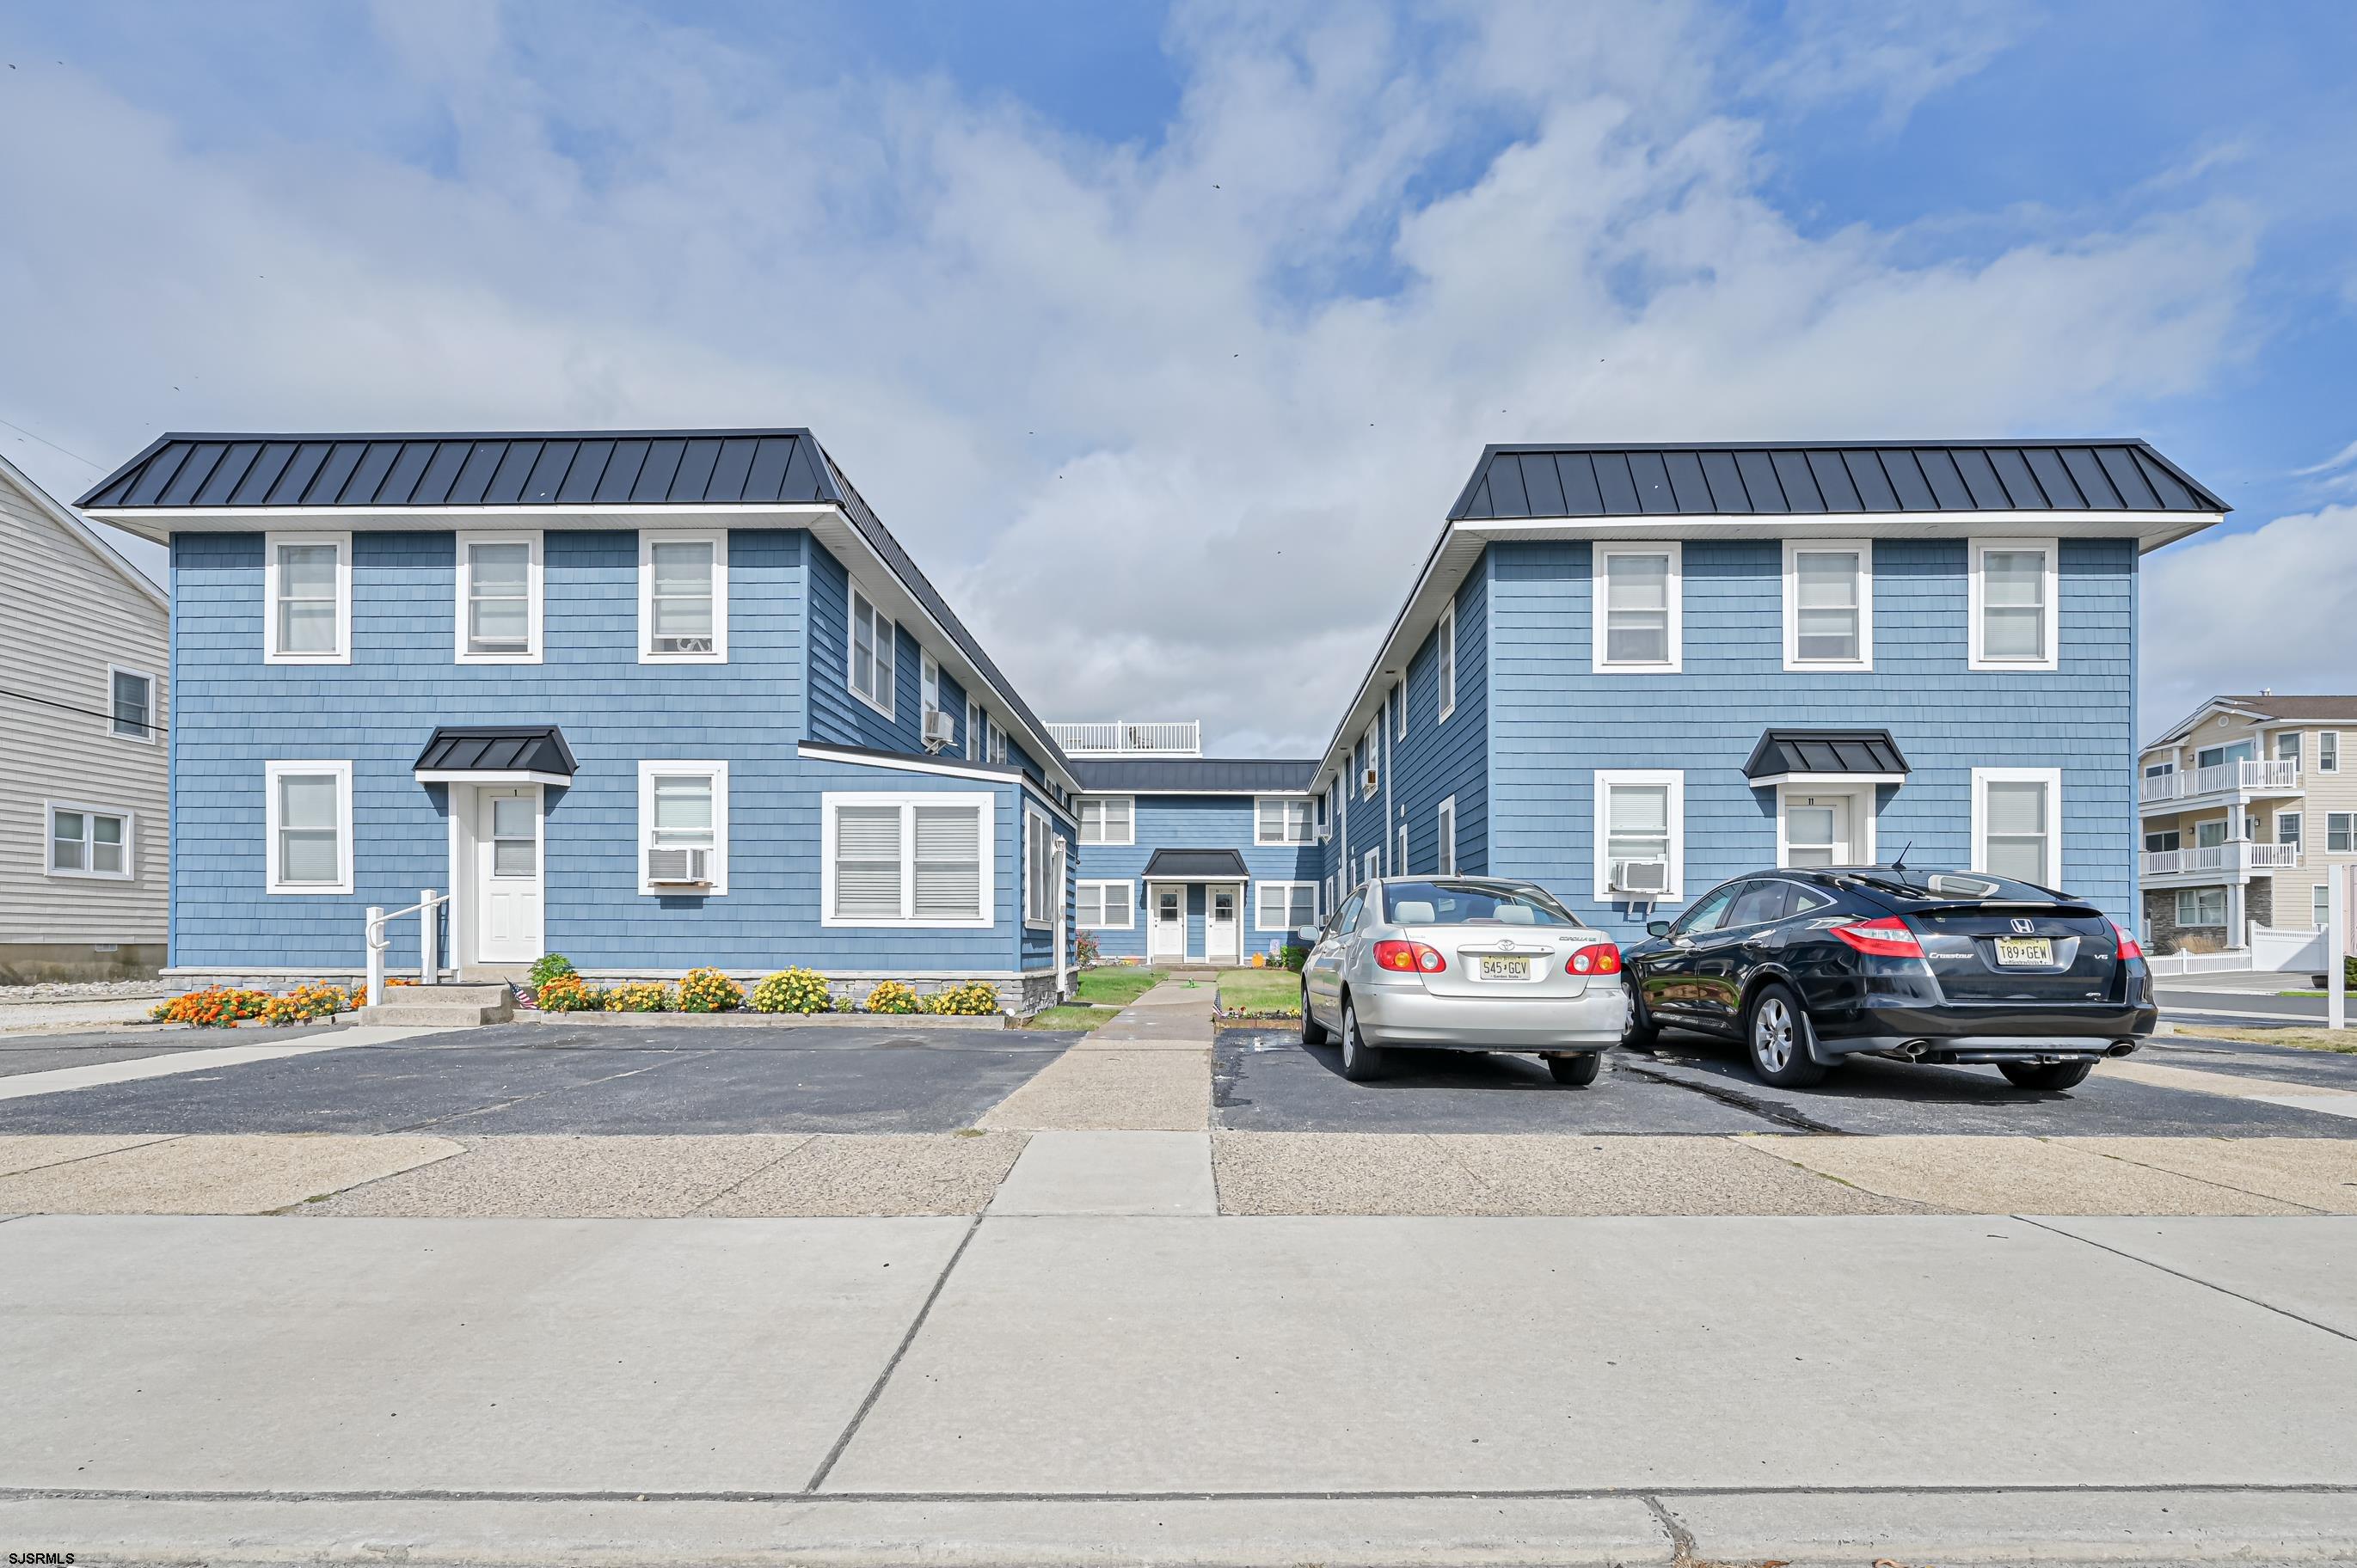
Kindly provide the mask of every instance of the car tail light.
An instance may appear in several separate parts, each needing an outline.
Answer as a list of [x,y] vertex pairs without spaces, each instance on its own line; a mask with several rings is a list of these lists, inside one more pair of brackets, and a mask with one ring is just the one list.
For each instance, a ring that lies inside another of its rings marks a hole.
[[1616,944],[1606,942],[1583,947],[1570,955],[1566,967],[1567,973],[1577,976],[1618,974],[1622,969],[1621,955]]
[[1374,945],[1373,958],[1378,969],[1401,972],[1440,972],[1447,969],[1446,960],[1437,950],[1424,943],[1401,940],[1381,940]]
[[1833,927],[1832,934],[1860,952],[1877,956],[1923,957],[1918,936],[1897,916]]
[[2116,922],[2113,921],[2113,926],[2118,940],[2118,957],[2123,960],[2145,958],[2145,954],[2139,941]]

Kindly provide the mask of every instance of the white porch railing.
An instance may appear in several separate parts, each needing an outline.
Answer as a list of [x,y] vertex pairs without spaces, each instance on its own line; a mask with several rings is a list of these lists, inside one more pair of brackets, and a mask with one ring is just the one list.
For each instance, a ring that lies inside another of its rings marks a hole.
[[1047,725],[1054,741],[1069,755],[1148,755],[1196,757],[1200,755],[1200,721],[1146,722],[1112,721],[1108,722],[1053,723]]
[[2244,880],[2252,872],[2298,868],[2300,863],[2300,845],[2233,841],[2219,844],[2143,853],[2142,873],[2148,877],[2209,874],[2235,880]]
[[2140,779],[2139,800],[2147,802],[2191,798],[2234,790],[2288,790],[2299,789],[2299,764],[2291,758],[2236,761]]
[[369,1005],[383,1004],[385,998],[386,965],[385,954],[391,941],[386,929],[390,921],[413,913],[419,915],[420,935],[418,982],[422,986],[437,983],[439,968],[438,911],[449,897],[428,888],[421,890],[419,903],[389,914],[380,907],[370,907],[366,912],[366,999]]

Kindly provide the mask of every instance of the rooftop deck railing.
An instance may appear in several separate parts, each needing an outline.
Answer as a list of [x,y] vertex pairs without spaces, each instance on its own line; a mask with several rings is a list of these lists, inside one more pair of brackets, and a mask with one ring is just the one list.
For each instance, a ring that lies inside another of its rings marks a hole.
[[1108,722],[1051,723],[1048,726],[1054,740],[1069,755],[1138,755],[1176,757],[1200,756],[1200,721],[1151,722],[1112,721]]

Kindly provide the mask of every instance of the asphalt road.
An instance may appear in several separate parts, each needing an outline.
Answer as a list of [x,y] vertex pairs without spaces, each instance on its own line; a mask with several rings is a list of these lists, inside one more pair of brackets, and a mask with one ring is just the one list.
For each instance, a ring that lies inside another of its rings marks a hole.
[[[2197,980],[2181,984],[2156,986],[2156,993],[2165,1016],[2172,1016],[2186,1027],[2197,1027],[2205,1018],[2221,1023],[2231,1017],[2267,1023],[2305,1023],[2321,1026],[2327,1018],[2328,1000],[2321,996],[2280,996],[2267,991],[2249,989],[2203,989]],[[2279,977],[2287,990],[2304,985],[2306,976],[2287,975]]]
[[135,1029],[114,1029],[70,1034],[28,1034],[0,1038],[0,1078],[226,1047],[286,1043],[329,1032],[325,1028],[294,1027],[232,1031],[142,1026]]
[[[1811,1090],[1772,1089],[1753,1078],[1738,1047],[1670,1031],[1655,1052],[1610,1051],[1598,1084],[1587,1090],[1556,1087],[1535,1058],[1398,1051],[1383,1079],[1360,1085],[1343,1079],[1333,1047],[1305,1047],[1287,1031],[1222,1031],[1215,1054],[1214,1115],[1225,1130],[1266,1132],[1652,1133],[1835,1132],[1849,1133],[2353,1137],[2357,1121],[2325,1113],[2107,1079],[2102,1067],[2078,1090],[2045,1093],[2017,1090],[1992,1067],[1938,1068],[1867,1060],[1853,1063]],[[2149,1059],[2169,1065],[2357,1089],[2357,1058],[2223,1041],[2171,1040],[2148,1047]]]
[[[910,1028],[888,1034],[836,1029],[608,1028],[517,1024],[223,1069],[0,1101],[0,1133],[382,1132],[426,1130],[445,1133],[730,1133],[780,1132],[949,1132],[960,1130],[1060,1055],[1075,1035]],[[249,1043],[241,1035],[203,1040],[202,1044]],[[271,1031],[272,1042],[297,1035]]]

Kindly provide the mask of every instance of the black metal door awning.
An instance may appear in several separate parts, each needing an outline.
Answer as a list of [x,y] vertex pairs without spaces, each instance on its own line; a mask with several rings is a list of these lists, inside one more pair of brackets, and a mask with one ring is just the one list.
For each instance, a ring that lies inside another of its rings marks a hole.
[[1144,874],[1145,879],[1188,882],[1247,880],[1249,875],[1239,852],[1232,849],[1190,848],[1164,848],[1156,850]]
[[1764,731],[1743,770],[1753,788],[1792,783],[1903,784],[1910,769],[1888,729],[1827,729],[1772,728]]
[[421,782],[514,783],[570,784],[577,766],[559,728],[553,726],[444,726],[436,728],[414,764],[414,776]]

